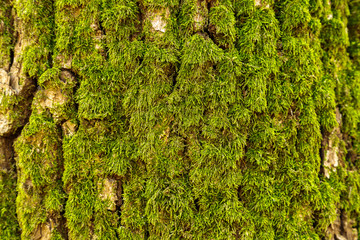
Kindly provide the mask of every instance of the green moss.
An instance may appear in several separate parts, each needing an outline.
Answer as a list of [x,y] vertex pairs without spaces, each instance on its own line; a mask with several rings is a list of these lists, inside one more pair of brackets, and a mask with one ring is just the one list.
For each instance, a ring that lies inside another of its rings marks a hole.
[[80,87],[77,91],[76,96],[79,107],[78,117],[90,120],[93,119],[105,119],[103,118],[113,119],[119,117],[116,115],[114,115],[119,106],[121,100],[118,93],[121,93],[121,75],[117,72],[99,68],[101,69],[89,69],[89,71],[82,71],[82,79]]
[[38,77],[49,67],[50,63],[48,58],[51,53],[53,42],[53,35],[54,23],[53,12],[54,14],[53,2],[49,0],[44,0],[37,4],[34,5],[31,1],[17,1],[14,3],[14,7],[23,27],[25,31],[23,37],[25,42],[21,57],[23,68],[26,73],[31,77]]
[[[16,214],[16,206],[13,201],[16,199],[16,191],[13,190],[16,189],[16,176],[14,171],[11,168],[10,171],[6,171],[2,170],[0,172],[0,193],[2,197],[0,201],[0,238],[5,240],[16,239],[20,239],[20,231],[19,225],[17,221]],[[0,156],[1,158],[4,156]]]
[[240,56],[247,69],[244,71],[244,75],[246,88],[246,106],[252,111],[261,112],[267,108],[266,94],[267,84],[267,80],[271,78],[270,74],[276,74],[277,70],[276,61],[277,61],[276,42],[279,35],[278,23],[273,11],[269,11],[269,9],[259,9],[253,11],[248,17],[247,15],[245,22],[238,29],[238,35],[243,37],[238,39],[237,44],[237,49],[239,50]]
[[56,125],[48,115],[44,114],[32,114],[30,118],[30,123],[23,129],[21,137],[15,142],[15,149],[18,155],[17,163],[18,173],[18,184],[17,209],[18,217],[22,230],[22,237],[28,239],[36,230],[39,225],[48,221],[62,210],[65,198],[59,183],[60,172],[62,167],[61,135]]
[[11,6],[10,1],[8,1],[4,0],[3,3],[0,8],[0,20],[1,24],[0,33],[1,34],[0,39],[0,67],[6,69],[8,68],[11,60],[10,61],[10,56],[11,52],[13,49],[13,37],[11,33],[13,29],[13,27],[11,24],[11,17],[10,19],[11,11]]
[[[36,94],[32,107],[33,111],[29,119],[29,123],[25,126],[15,144],[15,150],[17,154],[18,184],[17,190],[18,194],[16,201],[18,218],[22,230],[21,234],[22,238],[27,239],[33,238],[38,231],[47,224],[53,225],[54,229],[61,229],[61,220],[60,213],[63,209],[65,198],[61,182],[62,161],[61,130],[51,113],[47,111],[41,103],[46,97],[45,90],[41,90]],[[21,35],[23,43],[21,55],[19,59],[22,65],[24,77],[35,79],[40,77],[39,84],[48,90],[51,88],[59,88],[59,82],[52,85],[48,83],[53,79],[59,81],[55,76],[59,72],[55,69],[49,70],[45,72],[52,64],[50,56],[53,50],[54,12],[53,1],[42,1],[35,5],[30,1],[17,1],[14,6],[19,22],[16,30],[21,31]],[[56,230],[52,233],[52,238],[59,238],[59,234]],[[23,94],[27,98],[31,94]],[[30,101],[25,107],[32,103]],[[21,104],[17,103],[16,107]]]
[[[25,74],[37,80],[39,88],[33,101],[31,118],[16,143],[18,158],[18,185],[17,210],[24,240],[33,235],[37,228],[55,216],[60,219],[63,210],[69,239],[320,239],[328,237],[328,229],[341,212],[359,222],[359,125],[360,119],[358,5],[355,1],[298,0],[294,1],[252,0],[179,1],[147,0],[59,0],[52,2],[45,0],[35,7],[30,1],[17,1],[14,6],[26,31],[29,44],[22,52]],[[329,176],[324,175],[325,163],[331,150],[337,152],[338,167],[329,169]],[[0,111],[8,111],[19,106],[21,99],[5,96]],[[60,239],[65,236],[58,226],[51,234],[52,239]],[[3,45],[6,53],[10,40],[2,36]],[[51,102],[50,94],[58,96]]]
[[231,5],[227,6],[222,4],[219,5],[210,9],[209,18],[209,25],[216,29],[212,30],[214,31],[216,42],[219,46],[227,46],[231,45],[235,42],[236,38],[235,19],[234,12],[232,11],[232,7]]

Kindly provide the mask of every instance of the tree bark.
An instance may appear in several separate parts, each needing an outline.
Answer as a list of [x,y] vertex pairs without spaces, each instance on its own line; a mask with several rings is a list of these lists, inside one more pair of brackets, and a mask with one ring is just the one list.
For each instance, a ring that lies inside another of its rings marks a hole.
[[0,239],[310,239],[358,239],[360,215],[360,3],[355,0],[103,0],[2,0],[0,10]]

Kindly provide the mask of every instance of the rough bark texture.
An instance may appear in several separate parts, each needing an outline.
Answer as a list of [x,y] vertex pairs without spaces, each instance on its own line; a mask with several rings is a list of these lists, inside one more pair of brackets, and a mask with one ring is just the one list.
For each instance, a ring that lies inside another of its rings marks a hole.
[[0,0],[0,239],[29,239],[38,240],[61,239],[256,239],[358,239],[360,220],[360,0],[52,0]]

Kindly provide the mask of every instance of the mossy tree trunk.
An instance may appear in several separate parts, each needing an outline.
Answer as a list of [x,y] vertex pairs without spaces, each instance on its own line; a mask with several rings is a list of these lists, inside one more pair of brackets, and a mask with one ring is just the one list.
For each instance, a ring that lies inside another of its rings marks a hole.
[[358,239],[360,214],[360,2],[355,0],[72,0],[0,0],[0,239],[273,239]]

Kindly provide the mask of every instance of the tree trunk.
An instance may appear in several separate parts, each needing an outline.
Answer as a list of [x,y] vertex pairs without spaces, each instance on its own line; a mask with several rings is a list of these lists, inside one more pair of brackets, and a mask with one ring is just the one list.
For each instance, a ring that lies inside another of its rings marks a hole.
[[356,0],[38,0],[1,0],[0,15],[0,239],[209,239],[357,239],[360,225],[360,78],[360,2]]

